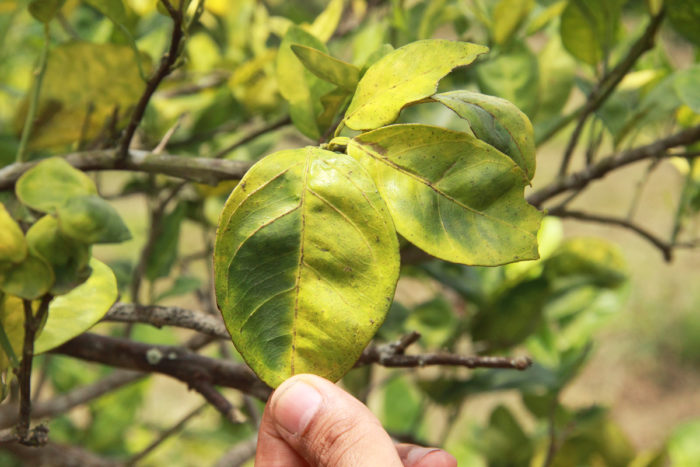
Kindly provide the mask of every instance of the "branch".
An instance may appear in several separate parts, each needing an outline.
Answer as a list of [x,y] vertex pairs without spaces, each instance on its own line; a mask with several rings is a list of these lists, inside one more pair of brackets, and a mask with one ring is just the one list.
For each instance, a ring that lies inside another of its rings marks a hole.
[[[223,180],[229,180],[240,179],[252,165],[252,162],[244,161],[222,160],[206,158],[195,158],[163,154],[154,154],[148,151],[136,150],[131,150],[127,159],[119,163],[116,157],[116,149],[107,149],[72,153],[61,157],[76,168],[85,171],[124,170],[166,175],[186,180],[214,185]],[[13,163],[0,169],[0,190],[12,188],[19,177],[38,163],[39,162]]]
[[117,367],[140,371],[165,374],[181,381],[192,387],[202,381],[220,386],[233,388],[252,395],[264,401],[269,396],[271,389],[256,377],[250,369],[244,365],[202,356],[181,347],[154,345],[89,333],[84,333],[50,352]]
[[21,460],[21,465],[34,466],[79,466],[102,467],[116,467],[122,465],[121,463],[102,458],[93,453],[76,446],[49,442],[39,449],[23,446],[18,443],[3,445],[2,449],[9,452]]
[[559,176],[565,176],[570,160],[586,121],[590,115],[598,109],[607,99],[617,86],[632,68],[641,55],[654,46],[654,37],[662,21],[664,14],[662,9],[657,15],[652,17],[643,34],[632,46],[626,56],[607,74],[603,77],[587,98],[587,102],[578,117],[579,119],[565,150],[559,172]]
[[234,150],[265,134],[291,124],[291,117],[286,117],[253,131],[237,141],[215,153],[212,157],[215,159],[221,159],[229,153]]
[[660,250],[666,262],[672,262],[672,252],[674,245],[659,238],[650,232],[638,225],[625,219],[607,216],[585,213],[586,212],[562,209],[550,210],[548,214],[559,217],[566,218],[571,218],[583,221],[587,221],[605,224],[620,226],[633,231],[647,240]]
[[[603,158],[598,162],[577,172],[556,180],[543,188],[534,192],[527,197],[528,202],[539,208],[543,202],[563,192],[574,189],[583,189],[592,181],[603,177],[610,172],[626,165],[647,159],[676,157],[677,154],[668,153],[668,149],[693,143],[700,140],[700,124],[649,144]],[[695,157],[699,154],[684,154],[685,157]]]
[[[129,158],[129,150],[131,142],[144,114],[150,100],[157,88],[165,77],[171,73],[177,60],[181,42],[184,36],[182,26],[183,14],[182,9],[175,10],[168,0],[161,0],[173,20],[173,27],[169,50],[162,57],[158,68],[149,79],[145,89],[131,116],[118,150],[118,156],[119,166]],[[180,2],[181,7],[184,2]]]

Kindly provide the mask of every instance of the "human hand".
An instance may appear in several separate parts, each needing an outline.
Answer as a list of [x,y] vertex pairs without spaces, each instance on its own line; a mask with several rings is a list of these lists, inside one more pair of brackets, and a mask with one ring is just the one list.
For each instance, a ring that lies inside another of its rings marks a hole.
[[296,375],[284,382],[271,396],[264,411],[259,432],[255,463],[256,467],[300,467],[304,466],[339,467],[375,466],[380,467],[457,467],[457,461],[445,451],[408,444],[395,444],[376,418],[365,405],[329,381],[315,375]]

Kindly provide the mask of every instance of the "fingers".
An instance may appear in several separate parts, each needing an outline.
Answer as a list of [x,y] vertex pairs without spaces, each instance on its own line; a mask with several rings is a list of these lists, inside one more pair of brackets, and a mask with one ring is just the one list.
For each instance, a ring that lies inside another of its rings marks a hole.
[[455,458],[445,451],[434,448],[428,448],[411,444],[397,444],[396,448],[404,467],[457,467],[457,462]]
[[374,415],[360,402],[333,384],[319,377],[311,375],[297,375],[284,382],[273,394],[265,410],[261,424],[256,461],[256,466],[262,467],[283,465],[293,467],[308,465],[324,467],[328,466],[349,467],[371,465],[391,467],[403,466],[393,442]]

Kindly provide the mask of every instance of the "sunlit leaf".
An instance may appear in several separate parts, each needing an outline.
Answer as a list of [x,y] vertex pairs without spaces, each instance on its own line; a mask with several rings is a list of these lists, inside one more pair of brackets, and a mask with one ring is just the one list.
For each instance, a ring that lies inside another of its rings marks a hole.
[[350,128],[358,130],[374,129],[393,122],[398,116],[400,111],[405,105],[422,99],[435,93],[439,80],[455,68],[472,63],[478,56],[489,51],[486,47],[469,43],[434,39],[414,42],[391,52],[372,65],[360,80],[355,94],[346,113],[345,124]]
[[327,6],[324,10],[306,30],[312,34],[323,42],[327,42],[331,38],[337,27],[343,11],[345,0],[330,0]]
[[93,181],[84,173],[73,167],[61,158],[55,157],[42,161],[22,175],[18,180],[16,186],[16,194],[21,202],[31,208],[43,212],[52,212],[72,197],[97,194],[97,190]]
[[27,256],[27,245],[22,231],[16,221],[10,215],[5,208],[4,204],[0,202],[0,264],[4,262],[11,262],[15,263],[20,262]]
[[359,80],[360,73],[360,69],[349,63],[337,59],[317,49],[300,45],[291,45],[292,50],[308,70],[318,77],[351,92],[355,89]]
[[42,259],[32,255],[28,254],[22,262],[17,264],[6,264],[0,265],[0,289],[7,294],[17,296],[26,299],[32,300],[40,297],[49,291],[53,284],[54,280],[54,275],[49,265]]
[[[20,359],[23,344],[24,332],[24,312],[22,299],[14,296],[4,294],[0,291],[0,325],[2,328],[16,360]],[[0,371],[4,370],[10,366],[12,357],[5,351],[4,346],[0,348]]]
[[490,144],[513,159],[523,170],[531,181],[535,171],[535,151],[534,138],[532,126],[527,116],[511,103],[504,99],[468,91],[454,91],[435,95],[432,97],[450,108],[461,117],[468,121],[472,131],[476,137]]
[[293,374],[311,372],[335,381],[348,371],[383,321],[392,299],[398,272],[398,246],[390,216],[371,179],[350,156],[308,147],[304,149],[282,151],[266,157],[251,169],[232,193],[221,215],[215,249],[215,268],[217,301],[235,345],[248,363],[264,381],[274,387]]
[[700,420],[695,420],[681,424],[674,429],[668,440],[668,450],[672,465],[676,465],[680,466],[685,465],[694,465],[700,462],[700,446],[697,442],[700,437]]
[[469,134],[423,125],[393,125],[363,134],[349,141],[347,152],[362,163],[374,180],[391,213],[398,232],[417,246],[432,255],[449,261],[475,265],[495,265],[538,257],[536,237],[541,215],[536,209],[526,203],[523,197],[523,190],[528,181],[527,176],[512,160],[494,148]]
[[91,195],[89,196],[78,196],[70,199],[63,205],[58,208],[57,213],[59,227],[64,234],[72,238],[88,244],[99,243],[114,243],[126,241],[131,238],[131,234],[114,207],[98,196]]
[[536,14],[528,25],[526,31],[528,35],[536,32],[543,28],[553,20],[561,15],[567,4],[567,0],[559,0],[547,6]]
[[615,42],[621,14],[621,0],[571,0],[562,13],[560,29],[563,45],[573,56],[591,65],[595,65],[608,56]]
[[105,315],[117,298],[117,290],[116,279],[110,268],[101,262],[93,258],[89,263],[92,270],[89,278],[83,283],[64,295],[55,298],[50,302],[47,321],[35,343],[35,353],[41,353],[52,349],[83,333],[95,324]]
[[509,41],[518,28],[534,6],[534,0],[499,0],[494,7],[492,32],[494,40],[496,44],[503,44]]

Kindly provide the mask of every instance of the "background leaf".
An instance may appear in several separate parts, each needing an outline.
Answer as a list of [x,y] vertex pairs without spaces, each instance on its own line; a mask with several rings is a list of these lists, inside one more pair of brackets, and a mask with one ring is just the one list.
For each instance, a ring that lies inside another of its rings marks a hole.
[[621,0],[570,0],[562,14],[560,31],[564,47],[575,57],[591,65],[595,65],[602,60],[607,58],[615,42],[619,25],[621,12]]
[[70,199],[63,205],[58,208],[57,212],[60,230],[66,235],[72,238],[88,244],[99,243],[117,243],[130,239],[131,235],[116,209],[103,199],[97,196],[90,195],[88,196],[77,196]]
[[21,202],[31,208],[43,212],[51,212],[68,201],[71,197],[97,194],[97,190],[93,181],[84,173],[76,169],[61,158],[54,157],[42,161],[22,175],[18,180],[16,186],[16,193]]
[[353,92],[359,80],[360,69],[349,63],[337,59],[314,48],[300,45],[292,45],[291,48],[307,69],[320,78],[336,85],[348,91]]

